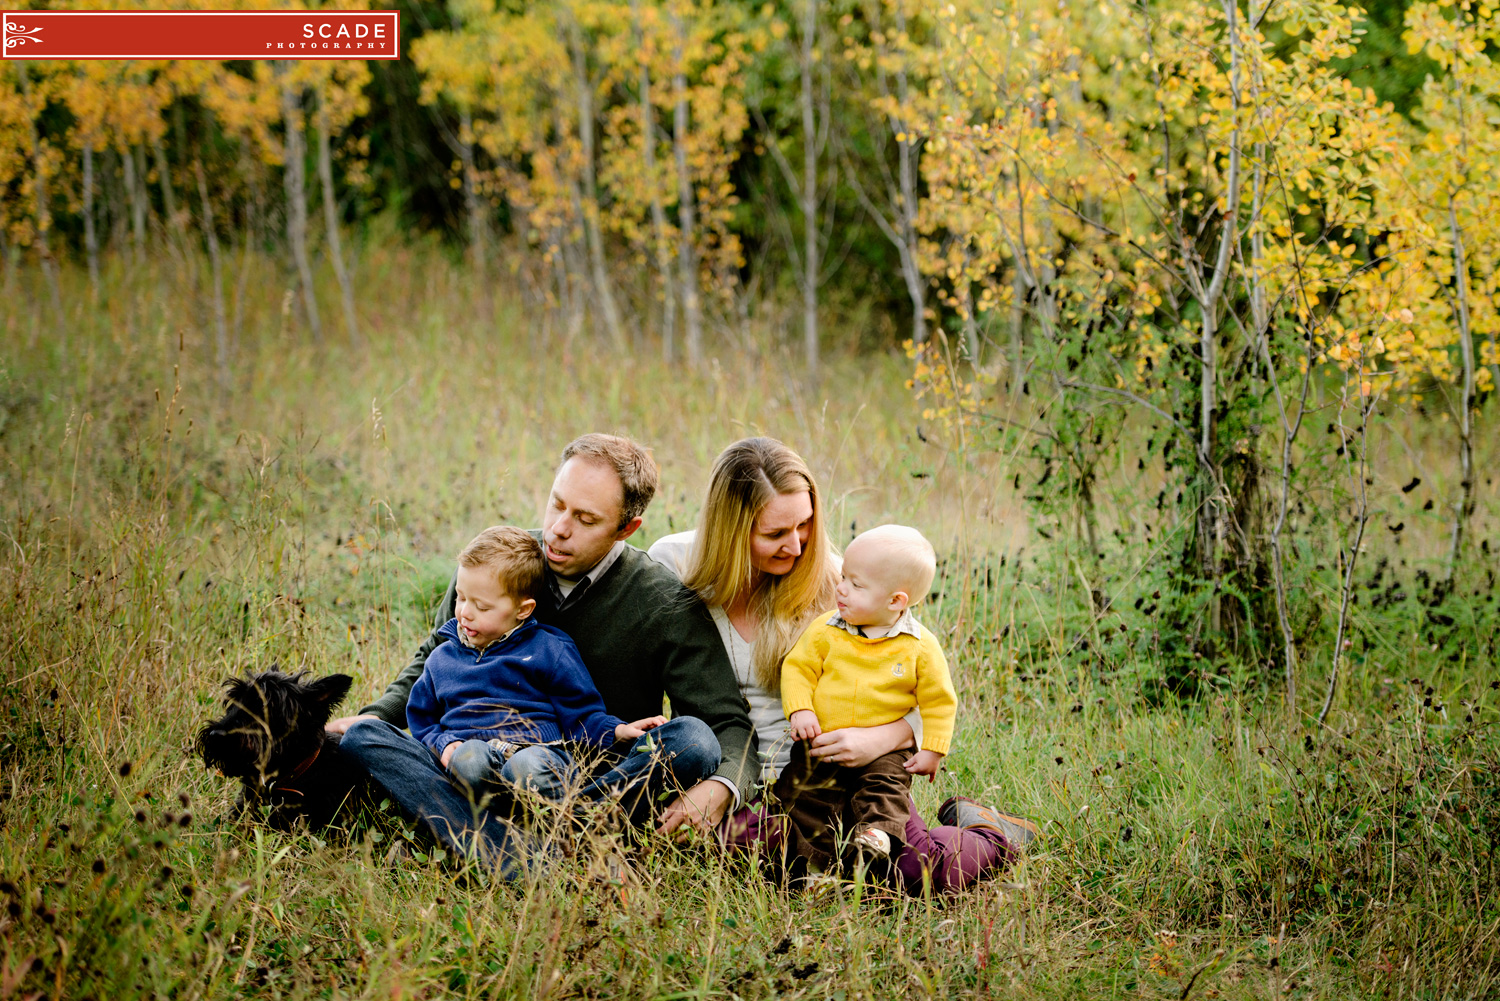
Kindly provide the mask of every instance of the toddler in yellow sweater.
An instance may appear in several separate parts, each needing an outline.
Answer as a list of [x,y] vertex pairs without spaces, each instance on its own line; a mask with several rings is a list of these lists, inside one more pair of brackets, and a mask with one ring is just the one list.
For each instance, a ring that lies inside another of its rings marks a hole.
[[[847,547],[837,593],[837,610],[818,614],[785,659],[782,672],[782,702],[796,743],[791,761],[776,783],[775,792],[788,814],[791,849],[821,871],[840,859],[837,837],[840,826],[850,835],[849,846],[868,855],[887,858],[903,838],[910,807],[909,791],[912,774],[934,776],[952,740],[957,700],[942,649],[933,634],[919,625],[909,609],[927,595],[937,567],[933,548],[916,529],[889,524],[863,533]],[[859,769],[818,762],[807,754],[806,743],[826,730],[884,725],[904,717],[914,706],[921,711],[922,748],[896,750]]]

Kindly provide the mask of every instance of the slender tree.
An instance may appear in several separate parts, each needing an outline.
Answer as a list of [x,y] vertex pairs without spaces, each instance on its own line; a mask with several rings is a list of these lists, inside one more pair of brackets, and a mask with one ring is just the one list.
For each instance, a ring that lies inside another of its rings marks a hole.
[[695,237],[698,224],[694,186],[688,160],[690,112],[686,79],[685,55],[687,32],[682,14],[673,8],[671,19],[674,39],[673,50],[673,147],[677,184],[679,284],[682,292],[685,348],[689,362],[695,365],[702,361],[702,312],[699,291],[699,267]]
[[280,93],[284,134],[283,157],[283,178],[286,200],[286,235],[298,275],[304,312],[315,343],[321,342],[322,332],[315,292],[311,263],[307,245],[306,150],[301,86],[287,79],[287,69],[283,66]]
[[642,0],[631,0],[631,37],[635,47],[637,64],[636,99],[639,122],[641,156],[650,214],[650,247],[658,284],[657,298],[662,304],[661,330],[663,359],[669,364],[675,360],[677,291],[672,272],[672,248],[659,180],[657,157],[658,133],[653,93],[653,67],[657,59],[655,39],[646,34]]
[[597,126],[595,94],[599,81],[591,67],[584,29],[578,18],[578,10],[563,11],[563,29],[572,71],[572,86],[579,143],[579,173],[570,183],[583,227],[588,254],[589,268],[596,301],[607,332],[614,344],[621,349],[627,346],[624,324],[607,266],[600,216],[599,187],[597,180]]
[[[927,337],[926,276],[921,272],[918,220],[919,156],[922,142],[909,118],[915,104],[910,69],[919,49],[912,43],[908,28],[907,0],[871,0],[864,9],[870,27],[868,43],[847,50],[861,72],[873,78],[874,90],[868,105],[882,120],[867,124],[867,131],[875,142],[874,169],[881,182],[882,201],[877,203],[860,178],[866,165],[851,164],[847,178],[866,212],[897,251],[903,282],[913,310],[911,337],[914,344],[923,344]],[[973,311],[964,312],[970,358],[979,358]],[[887,162],[886,140],[894,145],[895,169]]]
[[320,89],[317,118],[318,168],[328,251],[340,289],[347,334],[351,345],[358,346],[361,342],[351,277],[342,247],[337,193],[334,184],[332,165],[328,96]]
[[210,256],[213,306],[215,326],[215,368],[221,391],[227,391],[231,381],[229,340],[224,295],[223,268],[212,203],[206,181],[201,159],[194,159],[194,174],[200,201],[200,223]]

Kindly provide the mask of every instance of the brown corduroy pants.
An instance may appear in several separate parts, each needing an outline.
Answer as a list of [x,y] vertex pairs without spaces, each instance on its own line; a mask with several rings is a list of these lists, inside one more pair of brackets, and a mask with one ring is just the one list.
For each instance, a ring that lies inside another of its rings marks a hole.
[[903,842],[910,809],[910,775],[902,767],[914,753],[908,749],[890,752],[859,769],[816,761],[808,755],[805,742],[798,742],[793,749],[790,762],[774,784],[773,791],[790,822],[788,850],[825,870],[840,859],[840,838],[846,840],[866,829],[882,830],[891,838],[893,858]]

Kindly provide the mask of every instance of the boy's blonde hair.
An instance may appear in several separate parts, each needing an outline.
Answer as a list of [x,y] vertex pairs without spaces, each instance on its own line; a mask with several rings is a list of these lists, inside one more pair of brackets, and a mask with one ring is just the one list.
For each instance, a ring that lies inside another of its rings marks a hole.
[[889,583],[908,595],[908,605],[916,605],[928,594],[935,576],[936,566],[935,552],[929,541],[916,529],[906,526],[891,524],[871,529],[863,533],[850,543],[850,548],[863,541],[879,547],[881,560],[890,578]]
[[512,526],[495,526],[482,531],[458,555],[459,565],[466,568],[487,568],[493,571],[501,586],[511,598],[518,600],[535,599],[541,584],[546,564],[541,544],[526,531]]

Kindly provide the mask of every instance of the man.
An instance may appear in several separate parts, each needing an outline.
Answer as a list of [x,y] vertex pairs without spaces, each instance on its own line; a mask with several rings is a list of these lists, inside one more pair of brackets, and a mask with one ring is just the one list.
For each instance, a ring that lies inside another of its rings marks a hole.
[[[755,777],[752,727],[720,637],[707,610],[668,570],[625,541],[637,530],[658,483],[655,463],[641,445],[617,436],[590,433],[567,445],[551,490],[540,534],[547,563],[546,586],[537,600],[536,618],[565,632],[574,640],[610,714],[636,720],[661,712],[663,694],[670,698],[674,719],[646,735],[595,784],[613,787],[638,823],[649,813],[651,791],[670,781],[687,788],[660,813],[657,830],[670,833],[687,824],[704,832],[712,828]],[[467,798],[451,784],[431,753],[398,739],[410,690],[441,638],[435,630],[381,697],[356,716],[331,721],[327,729],[344,735],[340,750],[357,761],[407,810],[425,820],[448,845],[465,852],[476,834],[479,851],[509,875],[524,862],[525,847],[507,822],[487,812],[476,816]],[[454,615],[455,588],[451,582],[435,620],[439,627]]]

